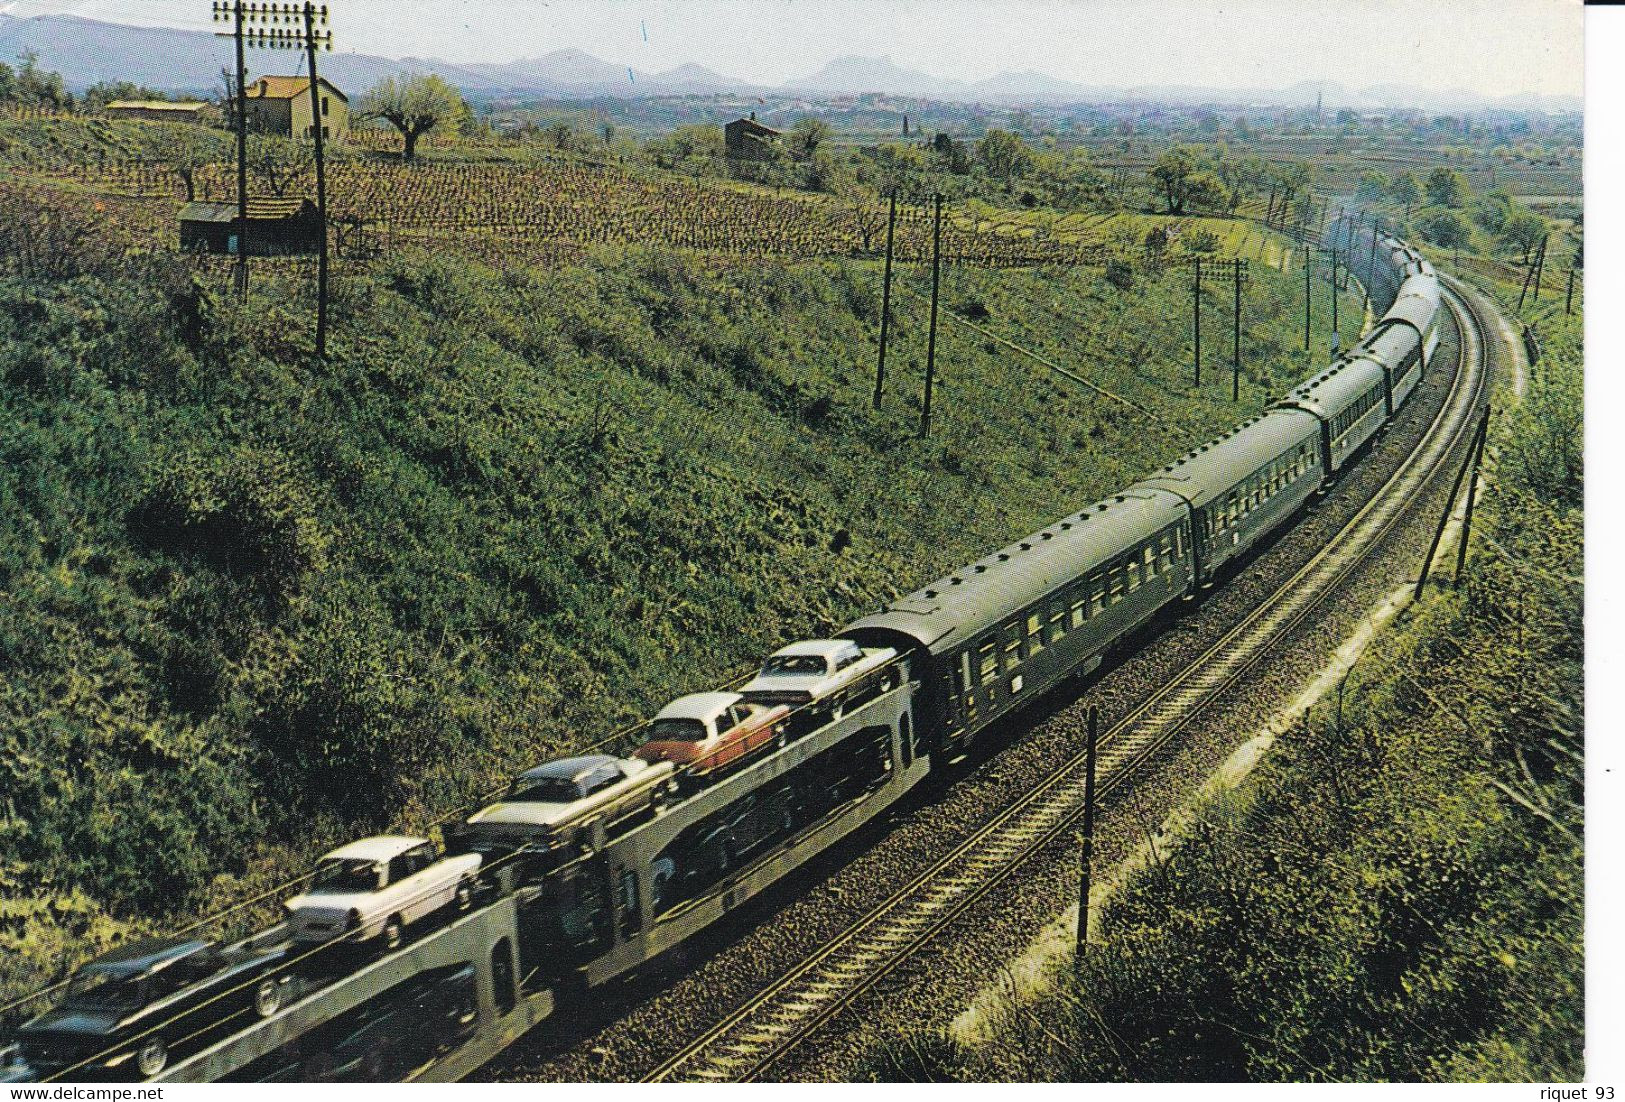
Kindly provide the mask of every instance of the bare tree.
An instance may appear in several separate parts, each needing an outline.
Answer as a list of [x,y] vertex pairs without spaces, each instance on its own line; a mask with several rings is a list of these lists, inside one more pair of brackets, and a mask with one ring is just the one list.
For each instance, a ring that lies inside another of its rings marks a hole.
[[271,135],[257,134],[249,136],[247,146],[247,162],[249,171],[272,195],[283,197],[297,183],[301,183],[314,167],[314,147],[309,144]]
[[436,127],[462,118],[466,113],[466,107],[458,91],[439,77],[429,74],[399,78],[387,77],[364,95],[358,114],[363,119],[383,119],[396,128],[403,137],[403,160],[410,161],[415,157],[416,145],[420,137]]

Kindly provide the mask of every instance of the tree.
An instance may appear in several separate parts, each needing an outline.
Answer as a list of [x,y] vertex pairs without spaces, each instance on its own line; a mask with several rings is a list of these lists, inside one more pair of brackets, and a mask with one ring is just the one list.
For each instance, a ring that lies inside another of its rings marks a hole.
[[560,120],[549,124],[544,130],[545,136],[555,149],[566,153],[575,146],[575,133],[573,127],[568,122]]
[[1408,221],[1411,209],[1421,198],[1422,190],[1421,183],[1413,172],[1407,171],[1393,176],[1390,183],[1390,194],[1394,201],[1403,204],[1405,211],[1405,217]]
[[1453,208],[1461,207],[1464,203],[1468,190],[1468,182],[1462,173],[1454,169],[1439,167],[1431,171],[1427,177],[1426,188],[1431,205]]
[[1519,208],[1511,211],[1500,226],[1499,237],[1510,245],[1521,250],[1523,262],[1528,264],[1531,253],[1548,234],[1548,226],[1546,220],[1532,211]]
[[860,238],[863,251],[869,251],[878,234],[884,229],[887,219],[887,208],[876,201],[875,197],[857,183],[850,175],[838,174],[830,183],[830,189],[839,200],[845,221]]
[[1033,163],[1033,151],[1014,133],[993,127],[975,145],[975,158],[990,175],[1007,183],[1028,171]]
[[1419,227],[1422,233],[1427,239],[1444,248],[1457,248],[1469,244],[1472,232],[1471,221],[1459,211],[1445,208],[1421,219]]
[[196,174],[200,170],[224,157],[214,132],[190,125],[171,125],[163,128],[155,144],[156,157],[176,174],[185,187],[186,200],[190,202],[196,200]]
[[467,113],[467,107],[458,91],[437,76],[431,74],[410,76],[403,79],[385,78],[365,94],[357,114],[362,119],[382,119],[396,128],[404,138],[403,160],[410,161],[414,158],[417,141],[424,134],[441,124],[461,118]]
[[258,178],[265,190],[278,197],[283,197],[296,182],[301,183],[314,166],[314,148],[312,144],[266,134],[253,134],[248,137],[246,162],[249,172]]
[[833,132],[829,125],[818,118],[807,116],[799,119],[792,125],[787,136],[788,144],[793,153],[802,158],[811,158],[817,153],[820,147],[831,137]]
[[693,124],[678,127],[667,135],[649,142],[645,147],[645,153],[661,168],[688,172],[697,175],[703,170],[710,172],[726,153],[725,137],[721,128],[711,124]]
[[1368,171],[1362,175],[1356,189],[1356,198],[1363,203],[1375,203],[1382,199],[1390,189],[1391,185],[1387,177],[1380,173],[1373,171]]
[[14,81],[14,99],[26,105],[47,108],[73,108],[73,96],[65,90],[62,76],[57,72],[41,69],[38,64],[38,55],[32,51],[25,51],[20,57],[21,65],[16,73]]

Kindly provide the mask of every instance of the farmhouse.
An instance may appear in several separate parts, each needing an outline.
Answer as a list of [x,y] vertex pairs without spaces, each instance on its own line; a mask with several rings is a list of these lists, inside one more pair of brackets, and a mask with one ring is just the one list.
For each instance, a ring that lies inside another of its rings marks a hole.
[[[249,201],[245,249],[249,256],[279,256],[313,254],[319,251],[322,229],[316,205],[307,198],[251,197]],[[237,228],[238,207],[236,203],[192,202],[184,205],[180,213],[180,245],[183,251],[235,255],[238,249]]]
[[105,114],[111,117],[200,124],[212,122],[217,113],[213,105],[203,102],[176,102],[157,100],[116,100],[107,103],[103,109]]
[[[298,76],[264,76],[250,84],[245,94],[245,116],[249,130],[293,138],[312,137],[312,117],[308,77]],[[348,97],[324,78],[318,78],[322,119],[322,135],[324,139],[340,139],[347,133],[349,125]]]
[[753,111],[749,118],[740,118],[726,124],[724,128],[726,151],[729,156],[750,158],[770,156],[770,147],[781,136],[780,132],[757,122]]

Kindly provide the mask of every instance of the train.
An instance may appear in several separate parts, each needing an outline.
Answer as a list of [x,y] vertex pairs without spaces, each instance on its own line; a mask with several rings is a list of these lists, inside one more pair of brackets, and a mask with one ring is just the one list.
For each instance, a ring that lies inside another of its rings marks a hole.
[[[255,952],[288,962],[254,974],[262,990],[272,974],[287,986],[226,1028],[188,1033],[204,1039],[143,1077],[163,1081],[460,1078],[561,1009],[682,946],[811,860],[840,846],[921,784],[990,738],[1002,721],[1063,683],[1099,670],[1150,624],[1224,580],[1344,472],[1415,393],[1439,346],[1444,290],[1431,264],[1403,240],[1372,236],[1363,270],[1367,290],[1382,312],[1358,342],[1263,411],[1122,490],[908,593],[834,633],[834,640],[780,651],[782,663],[822,655],[865,664],[836,707],[799,704],[753,755],[705,775],[682,763],[652,784],[642,761],[615,774],[613,758],[579,759],[558,774],[572,783],[606,769],[615,784],[650,796],[587,799],[582,815],[529,816],[548,829],[504,834],[491,824],[524,822],[528,816],[479,811],[446,832],[446,850],[480,854],[480,886],[431,927],[366,952],[312,954],[290,948],[288,930],[273,928],[230,948],[234,960]],[[116,1079],[152,1065],[108,1050],[55,1074]],[[743,719],[765,711],[717,696],[715,711]],[[1351,221],[1331,230],[1352,238]],[[388,1053],[370,1051],[390,1037]]]

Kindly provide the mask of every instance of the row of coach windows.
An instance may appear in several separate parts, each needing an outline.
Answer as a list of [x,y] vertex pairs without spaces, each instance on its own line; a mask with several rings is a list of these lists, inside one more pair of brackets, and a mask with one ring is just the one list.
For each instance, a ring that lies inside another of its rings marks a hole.
[[1211,512],[1206,525],[1210,534],[1221,532],[1229,529],[1276,494],[1300,478],[1315,465],[1314,445],[1310,442],[1301,445],[1262,468],[1227,494],[1219,507]]
[[1356,423],[1376,406],[1382,400],[1382,388],[1373,388],[1364,394],[1332,420],[1332,436],[1334,440],[1341,440]]
[[1090,619],[1171,568],[1186,554],[1183,528],[1175,526],[1155,536],[1112,565],[1095,572],[1027,614],[1022,620],[1006,625],[998,635],[985,638],[975,648],[974,673],[979,684],[990,685],[997,681],[1001,671],[1014,672],[1021,663],[1060,641],[1070,631],[1080,628]]

